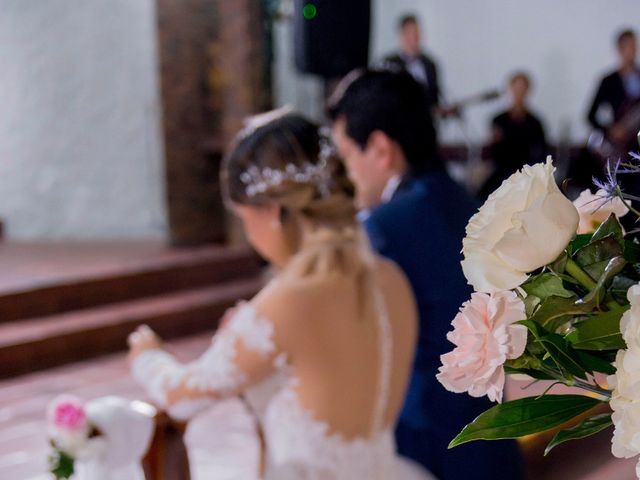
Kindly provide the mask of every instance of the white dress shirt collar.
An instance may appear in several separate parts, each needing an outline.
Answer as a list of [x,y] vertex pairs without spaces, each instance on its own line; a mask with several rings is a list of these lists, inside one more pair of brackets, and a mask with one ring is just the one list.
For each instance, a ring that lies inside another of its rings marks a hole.
[[387,183],[381,195],[381,204],[387,203],[391,200],[402,182],[402,176],[398,174],[390,178]]
[[[402,182],[403,176],[398,174],[390,178],[384,188],[380,200],[380,204],[384,204],[389,202],[397,191],[399,187]],[[371,214],[371,210],[375,207],[368,207],[370,208],[365,208],[359,211],[357,215],[357,219],[361,222],[363,222],[367,220]]]

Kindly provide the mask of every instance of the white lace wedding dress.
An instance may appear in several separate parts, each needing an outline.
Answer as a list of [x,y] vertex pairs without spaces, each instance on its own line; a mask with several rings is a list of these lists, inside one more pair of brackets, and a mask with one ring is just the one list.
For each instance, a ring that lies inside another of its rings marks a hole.
[[[281,480],[348,480],[361,479],[380,480],[403,479],[427,480],[433,478],[422,469],[396,455],[392,426],[383,425],[389,392],[392,352],[391,330],[381,294],[376,296],[379,309],[378,321],[381,355],[378,392],[369,436],[347,440],[339,434],[330,432],[328,425],[302,404],[295,389],[299,382],[284,353],[276,352],[273,340],[273,325],[268,319],[260,318],[249,303],[243,304],[214,339],[211,346],[198,361],[186,365],[180,364],[169,354],[160,350],[148,350],[139,355],[133,364],[133,375],[147,390],[154,401],[167,407],[174,417],[186,419],[200,413],[191,426],[188,437],[194,480],[250,480],[254,479]],[[251,365],[244,371],[236,363],[236,352],[241,341],[243,350],[251,352],[271,364],[271,372],[266,380],[252,381]],[[215,392],[216,401],[209,397],[168,405],[167,395],[178,386]],[[241,393],[259,420],[266,448],[265,459],[261,461],[255,427],[243,404],[234,395]]]

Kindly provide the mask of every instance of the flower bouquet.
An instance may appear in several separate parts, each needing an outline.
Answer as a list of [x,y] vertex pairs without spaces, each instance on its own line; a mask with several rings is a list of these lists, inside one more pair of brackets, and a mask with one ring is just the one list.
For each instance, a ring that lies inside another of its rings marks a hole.
[[78,399],[69,395],[64,395],[55,399],[49,406],[47,414],[49,438],[52,449],[49,459],[50,472],[56,480],[66,480],[72,478],[76,480],[144,480],[144,475],[141,463],[151,444],[155,429],[156,409],[145,402],[133,401],[115,396],[100,397],[84,404]]
[[[639,199],[624,193],[618,182],[618,174],[640,172],[639,156],[633,155],[631,162],[609,166],[606,181],[596,183],[601,188],[595,195],[585,191],[574,204],[562,194],[554,178],[555,170],[549,157],[546,163],[526,166],[503,183],[469,221],[463,243],[463,272],[476,291],[462,307],[452,323],[453,329],[447,337],[456,347],[443,356],[437,379],[450,391],[478,396],[486,395],[498,404],[469,423],[450,444],[450,448],[470,441],[514,438],[548,430],[580,416],[588,416],[573,427],[559,431],[548,444],[545,454],[560,443],[593,435],[614,424],[612,453],[617,457],[629,458],[640,454],[640,245],[626,233],[618,219],[630,211],[640,217],[630,201]],[[545,380],[553,382],[544,394],[501,403],[506,374],[526,375],[532,382]],[[586,394],[552,394],[556,383],[585,389]]]
[[85,407],[81,400],[69,395],[63,395],[53,400],[48,409],[48,424],[49,440],[52,450],[49,460],[50,471],[56,480],[65,480],[71,478],[75,470],[75,460],[84,454],[89,444],[90,439],[100,435],[99,431],[89,422]]

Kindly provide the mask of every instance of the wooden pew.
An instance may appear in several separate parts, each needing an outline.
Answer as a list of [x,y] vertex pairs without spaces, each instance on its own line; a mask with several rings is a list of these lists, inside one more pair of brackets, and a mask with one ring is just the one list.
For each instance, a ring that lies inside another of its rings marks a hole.
[[176,422],[163,412],[159,412],[155,418],[156,428],[151,445],[143,461],[145,476],[147,480],[191,480],[187,451],[183,438],[187,424]]

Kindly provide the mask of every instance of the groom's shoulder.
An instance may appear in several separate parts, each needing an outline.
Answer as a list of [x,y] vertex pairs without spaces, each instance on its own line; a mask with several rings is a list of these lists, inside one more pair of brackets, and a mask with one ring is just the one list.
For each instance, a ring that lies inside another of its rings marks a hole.
[[402,223],[403,220],[414,222],[418,219],[436,218],[445,213],[450,220],[461,219],[466,222],[477,209],[479,205],[472,195],[454,181],[445,172],[432,175],[427,175],[410,179],[396,195],[388,202],[373,210],[367,221],[372,224]]

